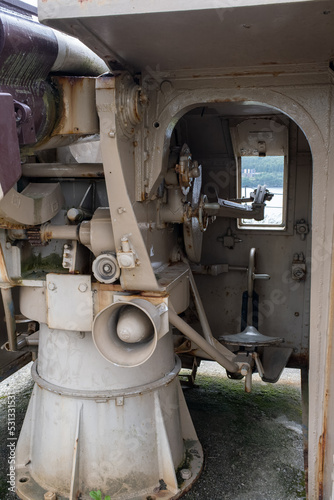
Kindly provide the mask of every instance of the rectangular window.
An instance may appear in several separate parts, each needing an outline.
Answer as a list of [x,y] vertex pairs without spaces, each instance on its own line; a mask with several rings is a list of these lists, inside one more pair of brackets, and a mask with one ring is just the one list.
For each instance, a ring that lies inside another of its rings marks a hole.
[[[256,189],[258,185],[266,185],[267,189],[275,195],[270,201],[266,201],[265,212],[264,211],[265,218],[261,221],[257,221],[253,219],[239,219],[238,224],[239,228],[266,229],[284,229],[286,222],[286,203],[287,185],[286,158],[283,156],[242,156],[240,159],[238,190],[238,198],[249,198],[251,193]],[[248,201],[247,204],[252,204]]]

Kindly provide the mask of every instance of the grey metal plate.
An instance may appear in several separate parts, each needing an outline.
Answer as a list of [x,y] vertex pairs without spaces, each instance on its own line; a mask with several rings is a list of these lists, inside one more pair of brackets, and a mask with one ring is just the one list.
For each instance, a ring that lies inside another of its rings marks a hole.
[[285,367],[290,356],[292,352],[292,348],[276,347],[266,347],[264,350],[262,362],[264,371],[263,381],[268,382],[274,383],[278,381],[282,372]]
[[32,360],[32,356],[31,352],[8,352],[4,350],[0,350],[0,382],[8,377],[17,371],[28,363]]
[[90,276],[78,275],[66,275],[49,273],[47,276],[47,316],[49,328],[76,331],[91,331],[93,317],[92,312],[93,308]]
[[145,70],[151,73],[172,69],[228,68],[261,65],[265,68],[269,65],[328,61],[334,55],[333,36],[334,11],[332,0],[276,2],[248,1],[233,2],[239,6],[225,7],[232,2],[198,2],[137,1],[125,2],[108,0],[102,3],[97,0],[82,3],[75,0],[39,0],[39,17],[42,22],[78,37],[107,61],[113,61],[116,68],[118,63],[123,63],[136,70]]

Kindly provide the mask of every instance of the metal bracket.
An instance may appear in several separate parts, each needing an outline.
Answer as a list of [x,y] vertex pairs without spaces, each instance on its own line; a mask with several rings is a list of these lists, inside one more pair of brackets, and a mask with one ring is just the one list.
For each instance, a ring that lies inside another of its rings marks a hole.
[[301,281],[305,279],[306,277],[306,263],[305,258],[303,253],[302,252],[300,253],[295,253],[293,258],[291,271],[292,275],[292,279],[296,281]]
[[296,222],[295,227],[296,233],[300,235],[301,239],[301,240],[305,240],[306,236],[309,232],[309,226],[305,220],[306,219],[302,219],[297,221]]

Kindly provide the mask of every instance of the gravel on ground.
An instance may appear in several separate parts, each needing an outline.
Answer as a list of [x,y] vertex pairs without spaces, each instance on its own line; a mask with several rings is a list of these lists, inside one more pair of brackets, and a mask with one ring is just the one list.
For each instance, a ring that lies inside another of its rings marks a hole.
[[[255,374],[252,393],[245,394],[243,381],[228,379],[224,369],[213,362],[202,362],[197,375],[195,388],[185,390],[185,395],[192,418],[205,455],[204,469],[198,481],[183,498],[189,500],[290,500],[305,499],[303,463],[303,447],[301,411],[300,370],[285,370],[278,384],[266,384]],[[8,472],[7,430],[8,396],[15,395],[16,407],[16,437],[18,437],[33,385],[30,374],[31,363],[0,384],[0,436],[2,445],[0,455],[0,500],[18,500],[17,496],[13,493],[8,492],[7,476]]]

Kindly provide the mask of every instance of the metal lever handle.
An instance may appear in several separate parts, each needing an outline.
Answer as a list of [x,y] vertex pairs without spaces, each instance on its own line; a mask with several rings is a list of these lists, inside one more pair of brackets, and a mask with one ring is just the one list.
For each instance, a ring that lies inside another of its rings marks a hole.
[[257,274],[253,273],[252,278],[253,280],[257,279],[262,280],[269,280],[271,278],[270,275],[266,274]]

